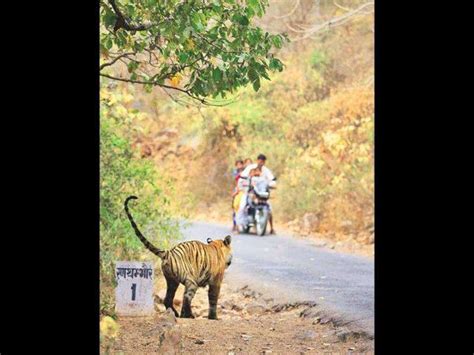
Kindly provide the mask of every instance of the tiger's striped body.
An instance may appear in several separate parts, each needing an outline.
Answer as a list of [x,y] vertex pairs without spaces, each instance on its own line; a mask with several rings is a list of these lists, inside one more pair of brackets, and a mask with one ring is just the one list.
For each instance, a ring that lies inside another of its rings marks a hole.
[[220,270],[223,274],[226,266],[226,256],[222,250],[222,246],[218,245],[218,241],[211,242],[211,244],[207,245],[199,241],[187,241],[177,245],[170,250],[166,252],[162,259],[162,268],[164,272],[174,278],[176,281],[184,284],[189,278],[193,279],[199,287],[205,287],[216,278],[220,277]]
[[132,199],[138,199],[134,196],[130,196],[125,201],[125,210],[137,236],[149,250],[162,259],[162,270],[167,282],[167,293],[164,301],[166,308],[172,308],[176,316],[179,316],[173,305],[173,301],[177,288],[181,282],[185,287],[183,305],[181,311],[181,317],[188,318],[194,318],[191,309],[191,302],[198,287],[205,287],[209,285],[208,297],[209,299],[209,319],[217,319],[217,301],[225,269],[231,264],[232,257],[232,253],[230,245],[231,241],[231,236],[226,236],[224,240],[217,240],[213,241],[208,239],[208,245],[198,241],[189,241],[181,243],[166,251],[158,249],[147,240],[139,230],[128,209],[128,202]]

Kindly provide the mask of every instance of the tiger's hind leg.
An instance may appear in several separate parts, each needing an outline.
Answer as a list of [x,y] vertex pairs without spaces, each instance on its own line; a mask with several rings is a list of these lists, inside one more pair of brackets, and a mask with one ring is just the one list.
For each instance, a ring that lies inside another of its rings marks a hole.
[[220,291],[221,283],[222,282],[217,282],[213,284],[209,284],[208,298],[209,302],[209,308],[208,319],[218,320],[217,319],[217,303]]
[[191,308],[191,304],[192,300],[194,297],[198,287],[197,284],[191,281],[186,281],[185,284],[185,289],[183,297],[183,303],[181,311],[181,318],[195,318],[192,312]]
[[179,285],[179,283],[165,275],[166,280],[167,284],[167,290],[166,295],[164,300],[164,304],[166,308],[166,309],[171,308],[174,313],[176,317],[179,317],[179,313],[176,310],[173,305],[173,301],[175,296],[176,291]]

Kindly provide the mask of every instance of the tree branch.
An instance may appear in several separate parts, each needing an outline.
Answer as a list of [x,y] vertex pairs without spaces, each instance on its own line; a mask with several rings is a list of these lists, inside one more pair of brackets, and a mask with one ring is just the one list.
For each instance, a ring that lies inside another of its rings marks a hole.
[[129,22],[130,20],[124,16],[124,15],[119,8],[116,3],[115,0],[109,0],[109,2],[117,16],[117,21],[114,28],[114,32],[121,28],[123,28],[129,31],[142,31],[150,29],[153,25],[153,23],[149,22],[142,24],[134,25]]
[[137,53],[133,52],[128,52],[130,53],[124,53],[118,56],[111,61],[112,62],[104,63],[102,64],[99,69],[100,71],[106,67],[110,66],[114,64],[119,60],[124,57],[126,57],[130,55],[134,55]]
[[101,73],[100,72],[100,76],[101,76],[114,80],[125,82],[140,84],[158,86],[166,88],[180,91],[189,95],[189,91],[176,87],[170,86],[165,84],[161,84],[156,81],[149,81],[137,80],[125,78],[115,77],[107,74]]
[[297,0],[295,5],[293,9],[288,13],[282,16],[273,16],[273,18],[277,19],[281,19],[291,16],[296,10],[300,5],[300,0]]
[[[374,6],[374,2],[368,2],[363,4],[357,8],[349,11],[342,15],[331,19],[321,24],[312,27],[303,32],[307,33],[299,38],[293,39],[293,41],[298,41],[310,37],[323,29],[338,26],[343,24],[348,21],[354,16],[359,15],[362,11],[371,6]],[[297,31],[293,28],[292,28],[287,24],[290,29],[296,32],[300,32],[302,31]],[[365,15],[372,12],[363,12],[362,15]]]
[[338,4],[338,2],[337,4],[335,0],[333,0],[333,4],[337,7],[345,11],[351,11],[351,9],[346,7],[344,7]]

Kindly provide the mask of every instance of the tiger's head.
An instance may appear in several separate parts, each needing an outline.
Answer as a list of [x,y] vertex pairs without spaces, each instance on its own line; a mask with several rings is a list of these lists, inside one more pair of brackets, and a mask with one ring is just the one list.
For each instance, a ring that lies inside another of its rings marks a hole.
[[221,251],[223,255],[225,260],[226,268],[227,268],[231,265],[232,259],[231,237],[232,236],[228,235],[223,239],[225,240],[212,240],[211,238],[207,238],[207,243],[216,247]]

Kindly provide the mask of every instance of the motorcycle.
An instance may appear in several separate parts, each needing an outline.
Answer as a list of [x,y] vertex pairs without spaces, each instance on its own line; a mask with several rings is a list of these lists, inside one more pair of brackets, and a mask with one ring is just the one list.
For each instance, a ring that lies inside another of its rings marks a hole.
[[258,181],[255,186],[250,186],[247,196],[246,215],[246,224],[239,227],[239,231],[248,234],[254,226],[257,235],[262,236],[265,234],[270,212],[270,207],[268,201],[270,197],[270,189],[275,189],[276,177],[273,181],[269,182],[265,180]]

